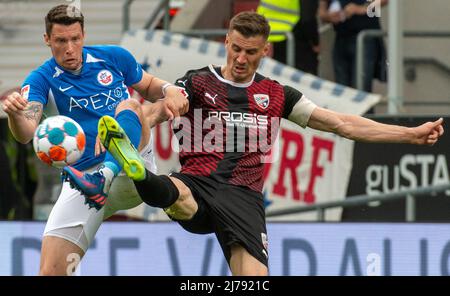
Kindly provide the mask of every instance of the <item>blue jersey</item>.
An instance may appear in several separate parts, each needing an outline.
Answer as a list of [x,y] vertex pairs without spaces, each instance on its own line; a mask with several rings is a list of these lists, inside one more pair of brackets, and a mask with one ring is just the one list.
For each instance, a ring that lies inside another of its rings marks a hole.
[[80,124],[86,134],[86,149],[80,160],[73,166],[82,171],[103,161],[104,155],[94,157],[95,140],[96,142],[98,119],[104,115],[114,116],[117,105],[130,97],[127,87],[139,82],[143,75],[143,70],[132,55],[126,50],[117,46],[85,46],[83,50],[83,63],[81,72],[77,76],[65,70],[57,64],[54,58],[50,59],[37,69],[30,73],[23,84],[22,89],[27,91],[22,94],[29,101],[36,101],[41,103],[45,106],[44,111],[47,116],[59,114],[70,117]]

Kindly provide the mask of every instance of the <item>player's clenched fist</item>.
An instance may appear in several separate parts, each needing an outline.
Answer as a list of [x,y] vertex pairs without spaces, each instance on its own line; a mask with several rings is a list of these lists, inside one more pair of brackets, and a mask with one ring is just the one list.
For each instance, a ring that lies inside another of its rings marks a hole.
[[14,115],[18,113],[23,111],[27,107],[28,101],[24,98],[17,92],[12,93],[6,97],[6,99],[3,103],[3,111],[8,114],[10,115]]
[[167,88],[166,95],[164,99],[165,105],[168,110],[169,118],[171,120],[184,114],[188,112],[189,106],[188,95],[184,89],[176,86],[172,86]]

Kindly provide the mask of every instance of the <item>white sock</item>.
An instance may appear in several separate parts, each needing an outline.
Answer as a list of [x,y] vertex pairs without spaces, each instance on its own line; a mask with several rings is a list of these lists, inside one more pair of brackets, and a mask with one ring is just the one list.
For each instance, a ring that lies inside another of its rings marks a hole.
[[103,192],[108,193],[112,182],[115,176],[114,171],[107,167],[107,166],[103,166],[98,170],[105,178],[105,184]]

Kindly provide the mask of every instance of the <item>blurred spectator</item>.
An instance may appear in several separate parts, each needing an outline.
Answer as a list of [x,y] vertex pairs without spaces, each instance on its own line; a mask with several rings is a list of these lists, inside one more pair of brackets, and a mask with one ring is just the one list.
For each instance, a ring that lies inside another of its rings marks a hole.
[[[32,218],[32,197],[36,188],[32,173],[32,169],[27,164],[28,154],[33,154],[31,144],[26,145],[18,144],[13,138],[8,129],[8,121],[5,113],[0,113],[0,179],[3,183],[0,186],[0,219],[17,220],[28,220]],[[15,91],[21,90],[18,88],[13,88],[0,94],[0,106],[7,95]]]
[[269,23],[272,34],[269,36],[268,41],[273,44],[273,58],[283,63],[286,63],[286,43],[287,37],[284,35],[274,34],[274,32],[292,32],[294,28],[300,19],[300,0],[261,0],[256,12],[266,17]]
[[[17,169],[18,165],[18,159],[21,149],[17,149],[17,143],[10,137],[7,125],[7,119],[0,119],[0,180],[2,180],[2,185],[0,185],[0,219],[13,220],[26,220],[31,219],[31,198],[27,197],[28,192],[23,188],[17,187],[17,180],[20,178],[24,178],[28,181],[28,177],[27,172],[22,172]],[[29,190],[34,190],[34,186],[29,183],[32,186],[28,186]],[[11,151],[15,152],[16,155],[12,155]]]
[[294,28],[293,32],[294,34],[296,44],[295,67],[300,70],[316,75],[318,74],[318,55],[320,51],[319,42],[319,34],[317,18],[318,6],[319,0],[301,0],[301,9],[300,7],[301,15],[300,20]]
[[[320,0],[319,11],[320,19],[324,22],[332,23],[334,27],[336,34],[333,52],[333,63],[336,82],[347,86],[356,87],[356,46],[358,33],[364,30],[373,29],[381,29],[380,23],[378,17],[369,17],[367,13],[368,6],[385,5],[388,0],[374,0],[378,3],[371,3],[374,1],[358,0]],[[383,38],[367,38],[365,44],[364,63],[363,91],[372,92],[372,82],[373,78],[377,78],[381,81],[386,81],[386,51],[384,45]]]
[[[284,31],[289,30],[293,32],[295,43],[295,67],[300,70],[316,75],[318,70],[319,38],[317,18],[318,4],[318,0],[299,0],[277,1],[266,1],[262,0],[258,8],[258,12],[266,16],[269,20],[272,31],[281,31],[278,25],[279,22],[286,22],[283,18],[292,18],[289,27],[284,24]],[[273,58],[280,62],[287,64],[287,59],[286,53],[287,47],[286,36],[272,35],[268,38],[273,44]],[[274,2],[278,6],[279,20],[275,20],[269,9],[263,7],[268,6],[268,2],[273,2],[270,8],[275,11]],[[295,11],[298,17],[294,19],[293,14]],[[297,19],[294,26],[292,22]],[[289,13],[285,12],[289,9]]]
[[8,157],[5,147],[7,135],[6,131],[7,127],[6,120],[0,120],[0,177],[3,183],[0,187],[0,219],[9,219],[14,217],[15,200],[18,195],[17,191],[12,180],[11,172],[11,168]]

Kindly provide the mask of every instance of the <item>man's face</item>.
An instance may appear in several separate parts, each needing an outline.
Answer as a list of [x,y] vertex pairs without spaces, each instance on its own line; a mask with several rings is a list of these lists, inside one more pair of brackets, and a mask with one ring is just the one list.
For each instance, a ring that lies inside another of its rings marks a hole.
[[258,67],[261,59],[267,54],[269,49],[267,41],[265,40],[263,36],[255,36],[247,38],[237,31],[233,30],[227,34],[225,44],[227,51],[227,64],[224,75],[226,79],[239,83],[249,82],[252,78]]
[[79,22],[69,25],[53,24],[51,34],[49,35],[45,34],[44,37],[45,41],[50,47],[54,58],[59,65],[69,70],[77,70],[82,65],[82,50],[84,43],[84,33]]

